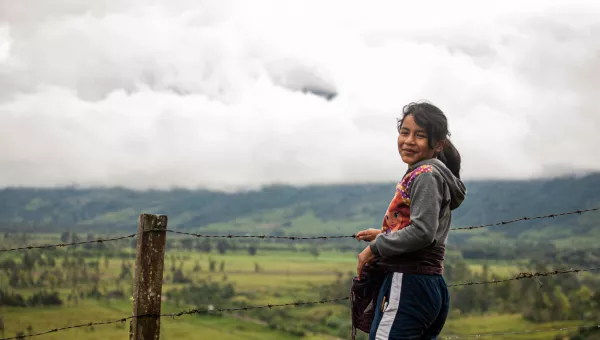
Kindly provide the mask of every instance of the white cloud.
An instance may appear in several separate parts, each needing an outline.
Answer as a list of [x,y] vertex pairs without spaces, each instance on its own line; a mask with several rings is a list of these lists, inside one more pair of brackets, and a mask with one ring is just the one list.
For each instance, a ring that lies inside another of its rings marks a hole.
[[[395,122],[404,103],[427,98],[448,114],[453,139],[463,155],[464,178],[524,178],[556,173],[560,169],[600,169],[600,159],[591,156],[600,142],[597,92],[600,67],[600,5],[587,1],[480,2],[476,1],[377,2],[339,1],[99,1],[55,0],[51,7],[41,0],[0,1],[0,162],[0,185],[120,185],[139,188],[181,186],[189,187],[240,188],[275,182],[302,184],[307,183],[398,180],[405,168],[397,156]],[[332,101],[297,90],[307,87],[337,92]]]
[[8,57],[10,53],[11,43],[10,37],[9,30],[7,25],[0,25],[0,63],[4,62]]

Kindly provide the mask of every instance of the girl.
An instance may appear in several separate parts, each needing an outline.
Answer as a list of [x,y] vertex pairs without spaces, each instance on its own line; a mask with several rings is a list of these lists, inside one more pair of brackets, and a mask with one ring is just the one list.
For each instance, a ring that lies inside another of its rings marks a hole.
[[459,176],[461,156],[448,138],[448,126],[446,117],[440,109],[427,102],[411,103],[403,108],[403,117],[398,122],[398,150],[402,160],[408,165],[408,170],[400,183],[384,217],[381,230],[371,229],[361,231],[356,234],[356,239],[371,242],[358,256],[358,281],[365,265],[376,261],[386,274],[379,290],[369,336],[369,340],[408,339],[436,339],[445,323],[449,307],[449,292],[442,276],[445,246],[451,221],[451,211],[459,207],[466,195],[466,188]]

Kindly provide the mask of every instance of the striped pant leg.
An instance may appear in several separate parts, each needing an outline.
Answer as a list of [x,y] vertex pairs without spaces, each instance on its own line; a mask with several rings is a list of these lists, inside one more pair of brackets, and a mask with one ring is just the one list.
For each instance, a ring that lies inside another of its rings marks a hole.
[[[444,285],[440,285],[441,276],[395,273],[387,277],[382,286],[378,299],[377,308],[369,338],[371,340],[381,340],[434,339],[441,329],[445,320],[445,316],[440,320],[447,306],[447,299],[442,289]],[[429,328],[438,328],[439,330],[433,330]]]

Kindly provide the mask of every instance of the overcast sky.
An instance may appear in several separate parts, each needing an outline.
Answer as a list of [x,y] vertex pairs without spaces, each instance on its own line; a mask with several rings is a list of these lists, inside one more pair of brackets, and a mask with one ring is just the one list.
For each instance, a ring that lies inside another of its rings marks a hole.
[[[269,183],[290,184],[398,181],[406,169],[396,152],[396,119],[407,102],[425,99],[439,106],[448,116],[453,140],[463,155],[463,178],[528,178],[589,170],[600,170],[600,89],[600,1],[321,1],[75,0],[0,0],[0,186],[123,186],[135,188],[202,187],[221,189],[247,188]],[[306,87],[338,93],[331,101],[301,90]]]

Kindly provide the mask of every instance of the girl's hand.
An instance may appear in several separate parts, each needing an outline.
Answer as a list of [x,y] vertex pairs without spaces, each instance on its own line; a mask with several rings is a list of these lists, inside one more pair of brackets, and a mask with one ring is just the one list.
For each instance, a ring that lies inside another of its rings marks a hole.
[[371,229],[364,230],[357,233],[356,232],[355,238],[359,241],[361,240],[369,242],[375,239],[377,235],[378,235],[382,232],[380,229],[376,229],[370,228]]
[[359,281],[361,277],[361,273],[365,264],[371,263],[375,258],[375,257],[371,251],[370,246],[367,246],[358,256],[358,262],[357,271],[358,279]]

